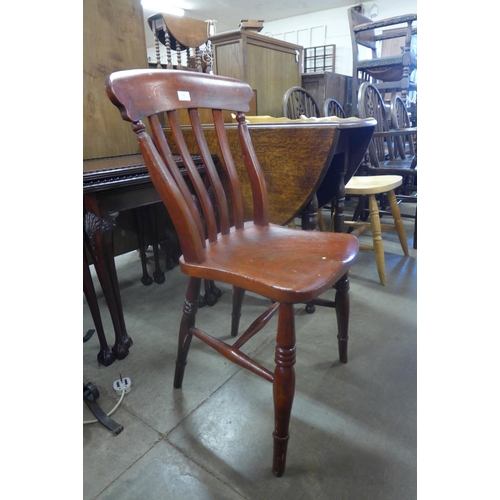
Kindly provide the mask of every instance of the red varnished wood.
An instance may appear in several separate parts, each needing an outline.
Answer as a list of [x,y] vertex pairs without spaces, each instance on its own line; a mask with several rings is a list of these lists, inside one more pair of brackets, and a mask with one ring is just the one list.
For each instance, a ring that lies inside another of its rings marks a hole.
[[224,282],[253,292],[278,302],[297,303],[306,302],[314,298],[333,286],[347,271],[352,264],[358,249],[358,240],[347,234],[306,231],[273,225],[260,226],[247,222],[242,230],[232,230],[228,236],[220,236],[216,243],[207,245],[204,261],[200,264],[188,263],[183,255],[180,259],[181,269],[187,274],[201,278]]
[[[295,330],[293,304],[313,301],[334,285],[337,289],[340,360],[347,361],[347,331],[349,311],[347,273],[358,252],[358,240],[351,235],[325,232],[303,231],[269,223],[269,203],[266,182],[251,140],[244,114],[253,95],[252,89],[245,83],[228,78],[191,72],[154,70],[150,71],[125,71],[112,74],[106,84],[107,93],[126,121],[131,121],[152,180],[172,218],[183,252],[180,262],[181,270],[190,277],[180,327],[174,387],[181,388],[189,349],[193,335],[206,343],[230,360],[273,383],[273,394],[275,413],[273,471],[278,476],[284,474],[291,412],[295,388]],[[197,326],[195,321],[202,278],[233,285],[235,305],[233,327],[235,333],[245,291],[252,291],[277,303],[254,321],[241,338],[232,346],[209,335]],[[240,350],[244,343],[265,326],[275,311],[279,311],[274,373],[261,365]],[[236,111],[238,126],[238,166],[243,161],[253,200],[253,220],[245,222],[242,194],[234,148],[229,144],[222,118],[222,111]],[[213,108],[214,126],[226,180],[222,182],[211,156],[199,118],[198,108]],[[203,182],[191,160],[192,147],[187,145],[177,114],[178,109],[188,109],[193,135],[203,159],[209,179],[208,185]],[[180,154],[196,193],[201,209],[199,213],[172,157],[172,151]],[[171,133],[164,135],[160,132],[159,120],[153,115],[167,113]],[[142,121],[149,118],[154,141],[150,138]]]

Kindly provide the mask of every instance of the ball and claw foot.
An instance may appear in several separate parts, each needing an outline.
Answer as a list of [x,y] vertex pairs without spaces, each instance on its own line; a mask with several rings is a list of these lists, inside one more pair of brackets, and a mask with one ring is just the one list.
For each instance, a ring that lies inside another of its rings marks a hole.
[[153,277],[154,275],[154,281],[158,284],[163,284],[165,281],[165,276],[163,272],[159,271],[155,272],[154,271]]
[[117,343],[114,345],[112,350],[116,358],[116,359],[120,360],[124,359],[128,356],[130,347],[134,344],[131,338],[127,334],[122,341],[121,343]]
[[97,355],[97,360],[99,364],[106,367],[111,365],[116,359],[115,355],[112,350],[108,348],[109,349],[101,350]]

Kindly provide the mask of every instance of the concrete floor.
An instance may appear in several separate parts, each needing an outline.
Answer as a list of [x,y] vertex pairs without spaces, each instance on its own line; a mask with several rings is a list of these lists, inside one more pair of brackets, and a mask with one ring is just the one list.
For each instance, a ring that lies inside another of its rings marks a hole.
[[[193,339],[182,389],[173,390],[177,335],[186,283],[178,267],[167,272],[165,284],[141,285],[141,264],[137,251],[117,257],[116,261],[127,329],[134,342],[128,357],[107,367],[97,365],[98,336],[84,344],[84,383],[91,381],[99,388],[101,406],[108,412],[119,400],[111,385],[121,376],[131,378],[132,388],[112,418],[125,427],[117,437],[99,424],[83,425],[84,499],[113,500],[249,499],[254,500],[307,499],[404,500],[417,499],[417,251],[413,249],[413,219],[404,219],[411,255],[404,257],[395,232],[384,232],[387,285],[379,285],[373,252],[362,250],[351,272],[351,314],[348,364],[338,363],[335,311],[319,307],[313,315],[306,314],[302,306],[296,306],[297,353],[295,398],[292,413],[286,473],[278,479],[271,472],[273,418],[272,385],[231,363],[200,341]],[[197,321],[210,333],[229,340],[231,289],[220,284],[223,294],[216,306],[200,308]],[[272,370],[274,365],[274,338],[276,319],[246,345],[244,351]],[[248,294],[244,304],[241,328],[247,327],[268,304],[267,300]],[[112,345],[113,329],[96,280],[106,332]],[[84,300],[84,333],[94,325]],[[84,404],[83,420],[92,418]],[[359,239],[370,241],[370,232]],[[324,296],[334,297],[333,289]],[[409,204],[404,211],[415,209]]]

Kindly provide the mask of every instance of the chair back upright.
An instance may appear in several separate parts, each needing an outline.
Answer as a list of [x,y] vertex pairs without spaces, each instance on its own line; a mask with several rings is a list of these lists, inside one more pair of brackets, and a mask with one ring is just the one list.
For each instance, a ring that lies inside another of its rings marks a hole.
[[311,117],[321,117],[321,111],[313,96],[305,89],[299,86],[294,86],[287,90],[283,99],[283,116],[292,119],[298,119],[302,116]]
[[[253,196],[254,224],[264,226],[269,225],[269,212],[266,185],[260,166],[255,154],[245,120],[244,112],[249,111],[253,92],[250,86],[244,82],[230,78],[189,71],[156,69],[152,70],[129,70],[116,72],[110,75],[106,82],[106,91],[109,98],[119,109],[124,120],[131,122],[152,181],[166,206],[178,235],[184,258],[187,263],[202,263],[205,259],[206,238],[211,243],[216,241],[220,235],[228,234],[232,225],[237,229],[242,229],[244,225],[243,201],[240,183],[225,129],[223,111],[236,112],[243,161],[250,181]],[[230,187],[226,193],[209,150],[203,131],[200,115],[200,109],[211,109],[221,155],[220,159]],[[183,134],[178,112],[184,109],[188,111],[192,130],[204,163],[210,189],[214,193],[217,215],[207,186],[194,164]],[[169,125],[175,145],[185,167],[201,208],[201,214],[186,181],[175,161],[160,120],[162,114]],[[143,120],[148,120],[150,135]],[[228,210],[233,205],[232,221]],[[228,196],[232,197],[232,204],[228,203]]]
[[334,116],[341,118],[346,118],[346,114],[342,106],[336,99],[332,98],[327,98],[324,103],[324,109],[323,109],[325,117]]
[[[391,99],[391,128],[398,130],[412,127],[412,125],[408,113],[407,108],[402,98],[396,94]],[[415,148],[414,137],[411,133],[402,137],[398,136],[395,139],[398,155],[404,160],[408,155],[413,156],[415,155]]]
[[363,82],[360,87],[358,99],[359,103],[359,110],[360,118],[374,118],[377,122],[373,136],[368,149],[371,163],[375,167],[379,167],[385,160],[394,160],[394,152],[392,140],[387,138],[384,134],[390,130],[389,122],[384,101],[378,89],[372,84],[368,82]]
[[359,32],[355,32],[355,27],[359,25],[372,22],[372,19],[367,17],[360,13],[354,8],[348,8],[348,17],[351,36],[353,59],[353,68],[358,69],[356,64],[359,59],[359,49],[358,45],[361,45],[367,48],[371,49],[371,56],[374,60],[376,57],[376,34],[374,29],[367,30]]

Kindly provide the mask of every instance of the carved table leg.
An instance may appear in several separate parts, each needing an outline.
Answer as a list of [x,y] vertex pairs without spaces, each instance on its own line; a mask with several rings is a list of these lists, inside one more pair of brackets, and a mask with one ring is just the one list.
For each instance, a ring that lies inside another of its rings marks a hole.
[[147,269],[146,246],[144,234],[145,234],[145,229],[144,212],[142,206],[134,210],[136,221],[137,232],[139,249],[142,268],[143,275],[141,281],[145,286],[149,286],[153,283],[153,279],[149,275]]
[[301,213],[301,221],[303,230],[315,230],[318,224],[318,201],[316,193],[311,200]]
[[123,359],[128,355],[129,349],[133,344],[132,339],[128,336],[125,325],[117,275],[114,260],[114,251],[112,238],[115,218],[117,214],[109,214],[109,219],[101,215],[95,199],[85,196],[84,201],[85,205],[84,220],[84,233],[86,244],[92,255],[96,272],[100,282],[111,316],[115,332],[115,343],[113,351],[117,359]]
[[154,281],[159,284],[165,283],[165,274],[161,271],[159,259],[159,247],[157,233],[157,225],[156,206],[151,204],[148,208],[150,217],[150,234],[154,257],[155,270],[153,274]]
[[84,292],[92,317],[97,333],[100,345],[100,350],[97,355],[97,359],[100,364],[104,366],[109,366],[115,361],[116,357],[108,345],[103,326],[98,303],[89,268],[87,257],[84,248],[83,257],[83,284]]

